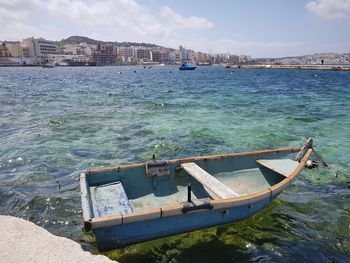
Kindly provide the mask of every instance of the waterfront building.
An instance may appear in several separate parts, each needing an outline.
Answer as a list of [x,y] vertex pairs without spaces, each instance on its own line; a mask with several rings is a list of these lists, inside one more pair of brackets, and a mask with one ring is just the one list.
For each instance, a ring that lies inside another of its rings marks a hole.
[[169,52],[168,52],[164,50],[155,50],[151,51],[152,53],[152,58],[153,62],[160,62],[158,63],[168,62],[169,60]]
[[181,53],[180,51],[181,57],[181,62],[189,61],[190,60],[189,58],[189,54],[188,50],[183,49]]
[[214,58],[214,63],[219,64],[224,63],[224,56],[221,54],[217,54]]
[[86,43],[80,43],[78,44],[67,44],[63,46],[62,50],[63,51],[59,53],[70,55],[84,55],[88,57],[91,57],[92,53],[92,48]]
[[239,58],[239,63],[248,63],[252,61],[252,58],[250,56],[244,55],[240,55]]
[[180,45],[179,47],[179,51],[177,61],[178,61],[182,62],[183,60],[183,52],[184,48]]
[[56,54],[57,52],[57,46],[55,42],[54,41],[46,40],[42,38],[34,39],[36,38],[30,37],[32,38],[23,39],[21,46],[24,50],[24,54],[29,57],[44,57],[49,54]]
[[194,61],[194,51],[192,50],[188,50],[188,61]]
[[84,66],[88,63],[89,59],[84,55],[58,54],[49,54],[51,55],[47,55],[47,59],[46,63],[55,64],[61,66]]
[[118,57],[124,57],[126,58],[131,57],[135,57],[135,49],[131,47],[119,47],[117,51],[118,51]]
[[10,57],[10,53],[6,46],[6,43],[2,42],[0,44],[0,57]]
[[79,46],[79,52],[77,52],[77,55],[84,55],[88,57],[91,57],[92,53],[92,47],[91,47],[86,43],[80,43]]
[[206,58],[205,54],[201,52],[195,52],[194,55],[194,60],[199,63],[203,63],[206,62],[207,59]]
[[101,66],[106,65],[112,65],[116,64],[117,58],[117,48],[115,47],[116,46],[99,43],[97,46],[97,48],[92,51],[92,62],[97,63],[95,64]]
[[147,59],[151,61],[152,61],[152,55],[150,51],[150,50],[142,48],[138,48],[136,51],[137,58],[138,60],[142,59],[145,60],[143,59]]
[[177,60],[177,54],[179,54],[175,51],[170,51],[168,55],[168,62],[171,63],[175,63]]
[[194,59],[194,52],[195,51],[186,49],[182,46],[179,46],[179,60],[177,61],[184,62],[193,61]]
[[59,53],[62,53],[68,55],[77,55],[77,50],[79,46],[78,44],[65,44],[62,49],[63,50]]
[[134,64],[136,61],[136,55],[135,49],[134,47],[130,47],[122,46],[117,48],[117,55],[118,63],[123,64]]
[[9,52],[11,57],[23,57],[23,49],[20,44],[20,42],[7,42],[6,44],[6,48],[7,48]]
[[240,60],[239,56],[235,55],[228,55],[227,62],[231,63],[232,64],[236,64],[240,62]]

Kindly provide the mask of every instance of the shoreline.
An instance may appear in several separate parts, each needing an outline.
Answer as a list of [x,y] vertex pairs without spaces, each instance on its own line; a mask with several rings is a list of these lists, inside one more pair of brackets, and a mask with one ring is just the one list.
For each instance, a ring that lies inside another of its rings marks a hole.
[[[255,64],[246,64],[240,65],[234,64],[236,65],[229,65],[229,68],[255,69],[278,69],[301,70],[311,70],[344,71],[350,71],[350,65],[277,65]],[[110,66],[114,67],[114,66],[118,67],[137,66],[146,66],[141,64],[132,64],[128,65],[102,65],[98,66],[94,65],[76,66],[55,66],[60,68],[83,67],[101,67]],[[3,67],[19,67],[23,68],[30,67],[28,68],[39,67],[44,67],[41,65],[29,65],[7,64],[0,64],[0,68]],[[178,64],[167,64],[164,66],[178,66]],[[209,65],[198,65],[198,67],[208,67]]]
[[[260,69],[281,69],[300,70],[323,70],[342,71],[350,71],[350,65],[261,65],[255,64],[257,65],[242,65],[239,67],[243,68]],[[239,66],[231,66],[238,68]]]

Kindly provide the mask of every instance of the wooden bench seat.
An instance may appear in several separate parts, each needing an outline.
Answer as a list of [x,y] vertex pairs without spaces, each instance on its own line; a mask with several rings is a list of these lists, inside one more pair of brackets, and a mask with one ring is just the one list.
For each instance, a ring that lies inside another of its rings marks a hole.
[[286,177],[287,177],[298,167],[299,163],[300,162],[289,159],[270,159],[272,160],[266,159],[261,159],[256,161],[259,164],[273,171]]
[[193,162],[188,162],[190,163],[182,163],[181,166],[184,170],[188,173],[204,186],[208,193],[212,195],[213,193],[216,197],[221,198],[229,198],[236,197],[240,196],[231,189],[211,175],[204,170]]

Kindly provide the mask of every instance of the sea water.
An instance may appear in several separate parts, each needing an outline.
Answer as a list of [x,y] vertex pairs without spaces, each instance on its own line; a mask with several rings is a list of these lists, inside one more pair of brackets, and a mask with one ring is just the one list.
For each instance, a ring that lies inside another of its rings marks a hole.
[[[308,137],[312,137],[317,150],[331,166],[350,172],[350,72],[332,71],[249,69],[226,69],[222,67],[199,67],[194,71],[180,71],[174,66],[145,68],[136,67],[66,67],[50,69],[36,68],[0,68],[0,214],[9,214],[27,219],[47,229],[52,233],[73,239],[81,243],[84,248],[97,253],[92,235],[83,233],[78,178],[80,171],[92,168],[149,161],[154,153],[157,159],[163,159],[279,148],[302,145]],[[332,261],[345,262],[350,260],[350,191],[345,184],[350,178],[340,173],[336,178],[333,170],[323,169],[319,170],[304,170],[289,187],[267,208],[247,220],[139,244],[107,253],[110,258],[123,262],[175,262],[304,261],[311,262]]]

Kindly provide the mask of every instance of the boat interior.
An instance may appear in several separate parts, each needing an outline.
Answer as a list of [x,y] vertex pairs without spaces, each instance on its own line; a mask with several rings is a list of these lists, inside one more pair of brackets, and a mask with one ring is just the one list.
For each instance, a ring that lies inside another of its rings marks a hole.
[[299,162],[295,160],[301,147],[250,153],[220,155],[180,159],[123,166],[91,170],[86,172],[86,179],[87,189],[90,199],[90,211],[92,218],[147,210],[155,208],[161,208],[180,203],[193,202],[207,200],[215,200],[229,198],[235,198],[259,192],[279,183],[291,174],[298,167]]

